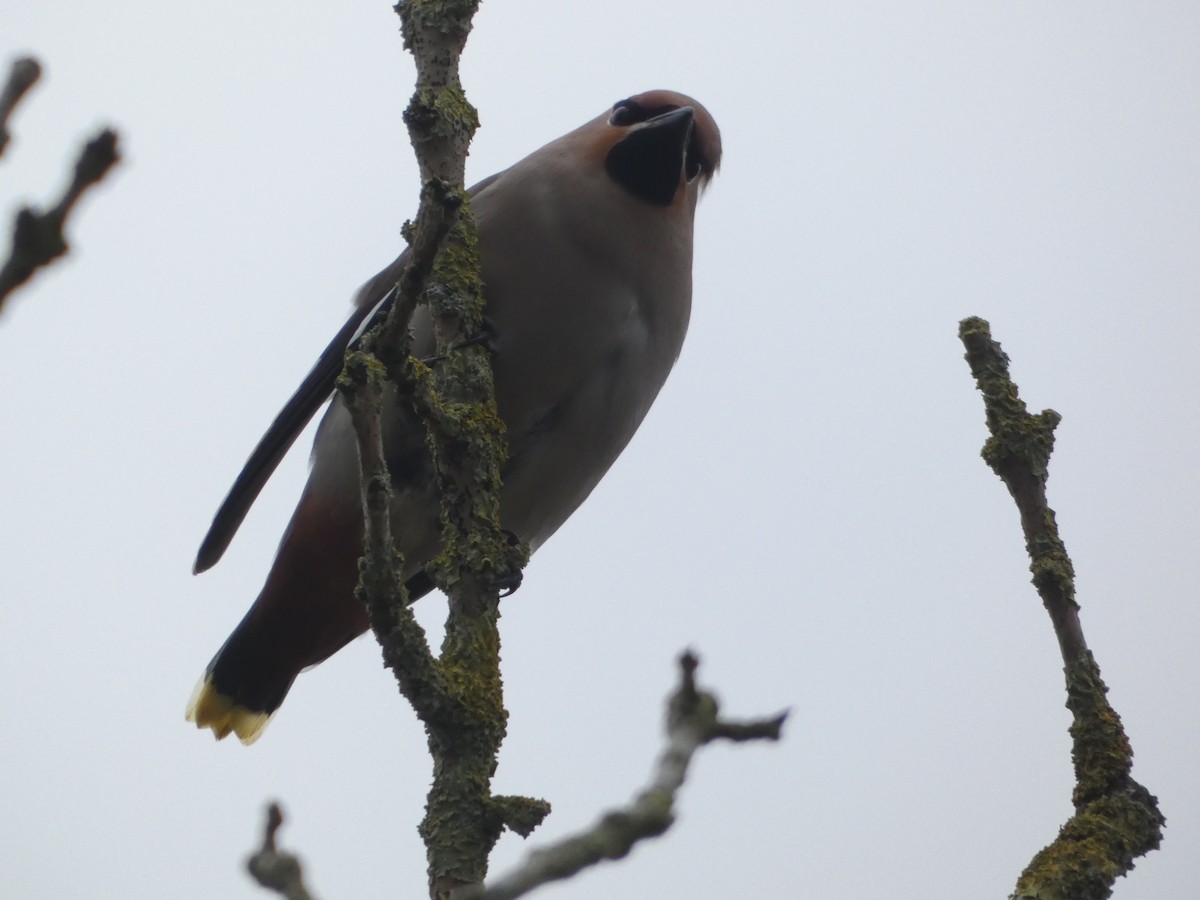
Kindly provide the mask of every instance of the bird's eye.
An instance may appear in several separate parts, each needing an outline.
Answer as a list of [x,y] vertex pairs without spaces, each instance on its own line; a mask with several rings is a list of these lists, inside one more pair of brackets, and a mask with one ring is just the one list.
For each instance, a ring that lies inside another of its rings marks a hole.
[[631,101],[627,100],[622,100],[614,104],[608,124],[619,127],[626,127],[630,125],[635,124],[638,119],[635,109]]

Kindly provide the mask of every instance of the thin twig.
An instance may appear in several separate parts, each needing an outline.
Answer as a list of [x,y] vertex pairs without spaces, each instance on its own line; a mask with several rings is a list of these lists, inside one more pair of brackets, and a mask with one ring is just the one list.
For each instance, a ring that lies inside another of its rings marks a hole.
[[101,180],[120,158],[117,148],[117,133],[105,128],[85,145],[75,165],[71,183],[58,203],[49,211],[42,213],[30,207],[21,208],[14,223],[12,248],[9,257],[0,268],[0,311],[9,293],[30,278],[37,269],[47,265],[67,252],[68,247],[64,234],[66,219],[83,193]]
[[381,363],[371,354],[356,350],[347,355],[344,373],[337,383],[349,409],[358,439],[361,472],[360,483],[365,520],[364,555],[360,563],[359,597],[366,605],[372,628],[380,644],[386,665],[396,676],[403,692],[423,720],[449,703],[449,692],[422,628],[409,609],[404,585],[403,560],[395,549],[390,516],[392,489],[382,441],[381,409],[386,376]]
[[261,849],[247,860],[247,867],[250,873],[261,886],[273,891],[290,900],[316,900],[304,884],[302,866],[297,856],[277,850],[276,835],[284,820],[279,804],[271,803],[268,807]]
[[14,60],[11,66],[8,78],[0,94],[0,157],[5,152],[11,136],[8,127],[10,117],[26,92],[34,85],[41,75],[41,65],[34,57],[21,57]]
[[1051,618],[1065,665],[1070,665],[1087,651],[1075,600],[1074,572],[1045,494],[1049,461],[1054,445],[1054,431],[1062,417],[1052,409],[1033,415],[1029,413],[1008,373],[1008,358],[991,338],[986,321],[970,318],[961,323],[960,336],[967,350],[966,357],[983,397],[990,436],[982,451],[983,458],[1006,485],[1019,510],[1034,583]]
[[663,834],[674,823],[674,804],[696,750],[715,739],[779,741],[787,711],[767,719],[746,722],[729,722],[719,718],[718,702],[712,694],[698,690],[694,681],[697,658],[689,651],[680,658],[681,678],[679,689],[668,699],[667,744],[653,770],[649,783],[628,806],[609,812],[587,831],[531,853],[517,869],[481,887],[464,892],[461,900],[512,900],[552,881],[568,878],[602,861],[623,858],[637,842]]
[[1049,461],[1060,416],[1050,409],[1036,415],[1029,414],[1009,373],[1009,359],[991,336],[989,323],[976,317],[961,321],[958,333],[967,351],[966,358],[984,399],[989,435],[981,455],[1004,482],[1018,507],[1035,585],[1053,624],[1065,665],[1068,709],[1074,714],[1071,729],[1076,785],[1072,795],[1076,813],[1062,828],[1057,839],[1035,856],[1018,880],[1015,899],[1066,898],[1073,900],[1102,900],[1109,897],[1114,880],[1132,870],[1135,859],[1159,846],[1165,821],[1153,795],[1131,777],[1133,751],[1118,716],[1106,700],[1107,689],[1084,638],[1075,595],[1074,570],[1046,497]]

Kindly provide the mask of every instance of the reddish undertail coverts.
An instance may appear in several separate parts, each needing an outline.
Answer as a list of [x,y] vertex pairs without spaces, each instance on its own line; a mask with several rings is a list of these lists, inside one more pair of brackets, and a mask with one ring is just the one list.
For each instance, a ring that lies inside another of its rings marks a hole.
[[[718,168],[722,152],[718,127],[705,108],[685,95],[657,89],[620,101],[596,118],[471,188],[471,204],[477,223],[499,411],[507,426],[509,450],[501,498],[504,527],[537,550],[588,496],[639,427],[679,354],[690,314],[693,222],[698,197]],[[322,661],[368,629],[366,615],[354,595],[363,530],[355,439],[345,406],[334,396],[318,428],[309,478],[259,596],[209,665],[187,708],[187,719],[221,738],[233,732],[246,744],[257,739],[300,671]],[[389,295],[403,264],[403,255],[359,289],[353,313],[261,440],[218,511],[196,559],[196,573],[218,562],[264,483],[315,411],[328,402],[347,347]],[[411,590],[417,597],[430,589],[422,567],[438,551],[438,505],[421,427],[410,411],[393,401],[384,412],[385,450],[396,487],[391,519]],[[414,354],[429,355],[433,348],[429,317],[422,307],[414,318]]]

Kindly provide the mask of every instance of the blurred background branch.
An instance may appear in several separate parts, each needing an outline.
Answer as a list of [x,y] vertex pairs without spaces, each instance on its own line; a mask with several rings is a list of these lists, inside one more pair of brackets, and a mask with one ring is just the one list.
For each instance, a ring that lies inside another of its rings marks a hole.
[[[0,313],[11,292],[28,281],[36,270],[49,264],[65,254],[69,248],[64,234],[67,218],[84,192],[101,181],[120,158],[117,146],[118,140],[116,132],[106,127],[85,144],[76,161],[70,183],[58,202],[44,212],[28,206],[19,209],[14,221],[11,248],[8,256],[0,267]],[[10,140],[8,120],[15,107],[41,75],[41,65],[33,58],[21,57],[12,64],[7,82],[0,94],[0,155]]]
[[284,821],[282,811],[278,804],[272,802],[267,809],[263,840],[260,850],[247,860],[247,868],[254,879],[262,886],[279,894],[289,900],[315,900],[314,896],[309,892],[303,878],[302,866],[297,856],[279,850],[276,843],[277,833]]

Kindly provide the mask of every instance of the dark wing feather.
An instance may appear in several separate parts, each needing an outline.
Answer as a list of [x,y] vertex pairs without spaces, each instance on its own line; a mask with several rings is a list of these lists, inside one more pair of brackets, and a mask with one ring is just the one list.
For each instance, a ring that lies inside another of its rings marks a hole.
[[310,372],[285,405],[254,449],[217,512],[198,552],[193,571],[198,574],[212,567],[222,556],[259,493],[284,456],[315,413],[331,395],[348,347],[388,311],[394,289],[372,304],[364,303],[381,279],[378,275],[359,294],[360,304],[323,352]]
[[[211,568],[222,556],[259,493],[286,453],[320,406],[327,400],[342,369],[346,349],[362,334],[386,314],[407,255],[407,250],[390,265],[362,286],[354,299],[355,308],[350,318],[326,348],[309,374],[281,411],[254,450],[219,508],[198,552],[193,571],[199,573]],[[473,200],[501,177],[502,171],[475,184],[468,192]]]

